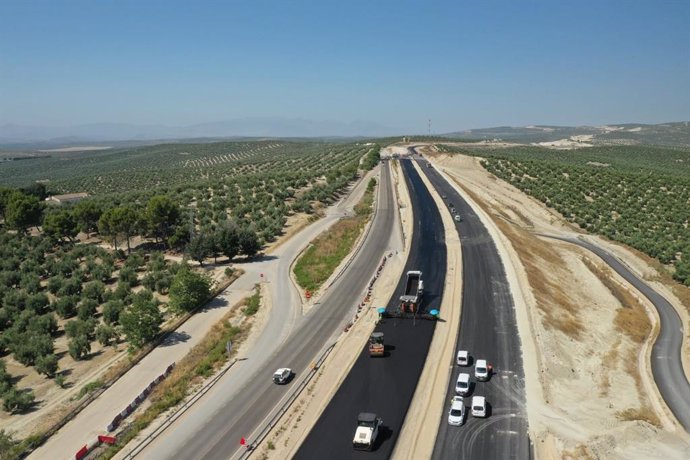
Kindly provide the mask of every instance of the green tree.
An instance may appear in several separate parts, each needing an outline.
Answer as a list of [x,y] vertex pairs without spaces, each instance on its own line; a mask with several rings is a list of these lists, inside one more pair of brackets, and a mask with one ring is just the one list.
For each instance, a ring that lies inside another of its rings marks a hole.
[[94,317],[97,311],[98,302],[92,299],[88,298],[83,298],[79,304],[77,308],[77,316],[81,321],[86,321]]
[[65,324],[65,330],[67,337],[74,338],[81,335],[90,338],[92,337],[97,323],[97,321],[95,318],[91,318],[87,320],[78,319],[70,321]]
[[73,242],[78,233],[78,226],[71,212],[65,209],[49,213],[43,219],[42,231],[47,235],[58,240],[65,238],[70,242]]
[[19,444],[19,442],[14,440],[11,433],[1,429],[0,432],[0,460],[8,460],[16,458],[15,455],[14,450]]
[[98,231],[98,223],[103,211],[99,205],[92,200],[84,200],[76,204],[73,209],[73,215],[80,230],[88,234],[94,232]]
[[3,406],[6,411],[12,414],[25,412],[34,405],[35,396],[31,390],[23,391],[13,388],[3,395]]
[[126,240],[128,252],[131,252],[130,241],[131,237],[135,235],[139,227],[139,219],[137,213],[131,207],[125,206],[107,209],[100,217],[98,226],[100,234],[110,239],[116,251],[117,249],[118,239],[122,237]]
[[26,195],[20,192],[14,192],[9,198],[5,211],[5,221],[8,226],[21,232],[25,232],[30,227],[38,226],[41,216],[42,207],[37,197],[33,195]]
[[103,301],[103,297],[105,290],[105,286],[103,282],[98,280],[86,283],[83,287],[82,292],[83,297],[97,301],[99,303]]
[[57,372],[58,368],[58,357],[54,354],[40,356],[36,360],[35,366],[37,373],[45,375],[50,378],[53,378]]
[[194,260],[198,262],[200,266],[203,266],[203,261],[212,254],[213,240],[204,233],[200,233],[193,236],[187,245],[186,250],[190,257]]
[[10,198],[17,190],[11,188],[5,187],[0,187],[0,215],[5,219],[5,211]]
[[227,257],[231,261],[236,256],[237,256],[240,250],[240,233],[238,228],[234,223],[228,222],[217,229],[214,235],[214,243],[220,252]]
[[160,331],[160,326],[162,322],[162,317],[158,306],[156,300],[148,300],[138,297],[130,307],[122,312],[120,316],[120,322],[124,333],[132,350],[140,348],[155,338]]
[[52,305],[52,308],[61,318],[66,319],[72,317],[76,314],[76,307],[78,300],[78,296],[66,296],[58,298]]
[[44,200],[48,196],[45,184],[41,182],[35,182],[31,184],[20,189],[22,193],[35,196],[39,200]]
[[175,311],[183,312],[186,311],[191,311],[200,306],[210,298],[210,291],[211,281],[208,276],[194,272],[189,267],[183,266],[176,274],[170,287],[169,294],[169,307]]
[[0,360],[0,395],[1,395],[8,391],[13,386],[12,377],[6,370],[6,365],[4,361]]
[[120,269],[119,276],[119,284],[123,284],[132,287],[137,285],[138,281],[138,277],[136,271],[130,267],[124,266]]
[[116,332],[115,328],[106,324],[102,324],[97,327],[96,332],[96,338],[101,345],[106,346],[110,345],[111,342],[116,339]]
[[76,336],[71,339],[68,345],[68,350],[71,357],[75,360],[81,360],[87,356],[91,351],[91,344],[89,340],[86,335],[81,334]]
[[168,197],[164,195],[159,195],[151,197],[147,204],[145,215],[150,228],[157,240],[161,239],[166,246],[169,237],[173,235],[175,227],[179,224],[180,218],[180,212],[179,205]]
[[112,325],[118,323],[120,315],[124,308],[124,302],[121,300],[112,299],[105,303],[103,309],[103,318],[104,322],[108,325]]
[[239,237],[239,243],[241,251],[245,255],[250,258],[255,256],[261,247],[256,232],[250,229],[244,229],[240,230]]

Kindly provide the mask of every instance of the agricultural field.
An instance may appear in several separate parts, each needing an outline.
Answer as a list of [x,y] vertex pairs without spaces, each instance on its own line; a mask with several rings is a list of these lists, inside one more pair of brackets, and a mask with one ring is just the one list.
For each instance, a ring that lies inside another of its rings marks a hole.
[[487,170],[558,211],[567,219],[586,230],[633,247],[657,259],[671,268],[676,279],[690,287],[690,149],[647,146],[611,146],[572,150],[552,150],[536,147],[518,147],[477,150],[473,148],[441,145],[438,150],[449,153],[461,153],[483,157],[482,164]]
[[[25,160],[0,162],[0,374],[1,422],[43,404],[40,396],[85,382],[74,381],[79,363],[109,359],[126,349],[137,351],[156,338],[166,320],[171,322],[208,300],[212,281],[181,258],[197,261],[199,266],[210,260],[228,265],[237,257],[251,258],[283,231],[288,215],[314,212],[338,199],[353,180],[378,163],[379,145],[265,141],[159,145],[114,151],[69,152]],[[51,193],[87,192],[90,196],[75,204],[48,204],[42,200]],[[36,393],[29,380],[41,387]]]

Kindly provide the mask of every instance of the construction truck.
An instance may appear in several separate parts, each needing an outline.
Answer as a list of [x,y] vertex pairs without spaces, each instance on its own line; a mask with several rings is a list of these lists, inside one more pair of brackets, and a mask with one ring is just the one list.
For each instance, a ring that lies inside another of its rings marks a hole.
[[381,332],[373,332],[370,337],[368,347],[369,353],[371,357],[380,357],[384,356],[385,349],[384,342],[384,334]]
[[423,292],[423,287],[422,272],[413,270],[407,272],[407,275],[404,294],[400,298],[400,309],[401,313],[410,313],[415,314],[419,311],[419,307],[421,303]]
[[383,422],[375,413],[359,413],[357,426],[353,441],[353,448],[360,450],[372,450],[379,432],[379,428]]

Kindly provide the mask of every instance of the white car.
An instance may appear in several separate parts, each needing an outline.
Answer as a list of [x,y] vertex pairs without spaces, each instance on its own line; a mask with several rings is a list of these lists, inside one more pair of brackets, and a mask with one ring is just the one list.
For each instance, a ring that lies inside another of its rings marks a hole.
[[273,381],[277,384],[284,384],[288,382],[292,376],[292,372],[290,368],[280,368],[275,371],[273,377]]
[[482,396],[473,396],[471,402],[471,412],[473,417],[486,417],[487,413],[486,399]]
[[470,388],[470,375],[467,373],[460,373],[457,378],[455,392],[461,395],[465,395],[469,392]]
[[448,415],[448,421],[449,425],[457,426],[461,426],[464,422],[465,414],[465,407],[463,398],[460,396],[455,396],[452,400],[450,409]]
[[469,363],[469,355],[468,351],[464,350],[459,350],[457,353],[457,357],[456,359],[457,365],[462,366],[467,366]]
[[457,222],[460,222],[461,220],[461,218],[459,214],[457,214],[454,216],[454,220]]
[[475,376],[478,381],[486,381],[490,378],[488,365],[486,360],[482,359],[477,359],[475,367]]

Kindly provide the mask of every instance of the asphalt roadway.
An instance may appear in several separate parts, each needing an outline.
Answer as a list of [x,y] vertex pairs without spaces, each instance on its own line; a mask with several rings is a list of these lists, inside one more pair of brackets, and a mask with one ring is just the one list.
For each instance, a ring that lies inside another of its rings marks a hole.
[[[468,350],[472,366],[460,367],[453,362],[448,364],[454,368],[447,389],[447,405],[441,420],[433,454],[434,459],[462,458],[467,459],[527,459],[530,454],[530,447],[525,399],[521,344],[518,332],[513,301],[503,265],[493,240],[475,212],[445,179],[425,161],[419,162],[430,181],[449,207],[454,206],[462,218],[461,222],[455,222],[461,240],[463,267],[463,294],[459,333],[456,350]],[[447,425],[447,416],[457,377],[460,372],[470,373],[472,385],[471,393],[465,396],[467,414],[464,425],[459,427]],[[470,402],[473,395],[485,396],[489,410],[489,416],[483,419],[471,417]],[[493,374],[488,382],[476,382],[473,363],[478,359],[486,359],[493,367]]]
[[600,247],[585,241],[575,238],[562,238],[542,235],[578,245],[596,254],[624,279],[642,293],[655,307],[658,312],[660,320],[660,332],[653,346],[651,356],[651,364],[653,377],[665,402],[686,431],[690,433],[690,385],[683,370],[681,355],[682,351],[683,329],[681,319],[673,306],[662,296],[643,281],[637,277],[615,257]]
[[[391,454],[401,428],[425,361],[435,326],[435,322],[421,319],[400,319],[388,318],[382,320],[376,330],[385,333],[386,356],[382,358],[371,358],[366,348],[362,350],[353,367],[303,443],[294,459],[315,459],[388,458]],[[409,256],[404,270],[421,270],[424,283],[424,298],[422,307],[426,312],[439,307],[442,296],[446,271],[446,252],[444,231],[439,212],[429,192],[409,160],[400,159],[410,194],[414,217],[414,226]],[[372,452],[354,451],[351,445],[359,412],[374,412],[383,419],[383,428]],[[395,291],[387,306],[388,311],[397,309],[404,288],[405,276],[399,280]]]
[[[275,385],[271,379],[274,370],[280,367],[291,367],[296,374],[292,382],[297,381],[320,351],[340,333],[345,323],[353,316],[357,303],[387,250],[391,236],[395,231],[397,209],[392,190],[389,167],[386,163],[382,168],[377,212],[368,237],[347,271],[324,295],[320,304],[312,308],[308,314],[298,320],[295,330],[287,339],[284,344],[250,380],[251,384],[232,396],[220,394],[215,388],[169,429],[164,436],[155,441],[143,452],[142,457],[148,459],[180,458],[189,459],[229,459],[244,450],[238,445],[242,436],[253,442],[252,433],[259,429],[265,419],[288,393],[291,388],[290,384],[282,386]],[[274,308],[280,308],[280,299],[274,299]]]

